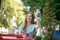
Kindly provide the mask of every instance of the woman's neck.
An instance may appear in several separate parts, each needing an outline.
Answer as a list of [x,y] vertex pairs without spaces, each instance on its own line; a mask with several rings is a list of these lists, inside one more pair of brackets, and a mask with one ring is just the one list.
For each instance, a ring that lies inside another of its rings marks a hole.
[[28,29],[31,24],[30,22],[27,22],[27,24],[24,28],[23,30],[26,31]]
[[31,23],[32,22],[27,22],[27,25],[30,25]]

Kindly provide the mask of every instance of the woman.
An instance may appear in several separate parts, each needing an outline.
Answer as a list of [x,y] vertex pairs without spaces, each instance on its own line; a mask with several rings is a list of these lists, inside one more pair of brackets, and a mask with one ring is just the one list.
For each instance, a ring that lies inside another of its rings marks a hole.
[[[22,23],[19,28],[20,32],[20,34],[22,34],[24,38],[26,35],[27,32],[29,34],[29,38],[33,38],[35,34],[35,30],[39,27],[38,24],[39,24],[38,19],[36,22],[38,27],[35,27],[34,22],[34,15],[29,12],[30,13],[27,13],[25,21],[25,23]],[[35,16],[37,20],[37,17],[38,13],[36,11]]]

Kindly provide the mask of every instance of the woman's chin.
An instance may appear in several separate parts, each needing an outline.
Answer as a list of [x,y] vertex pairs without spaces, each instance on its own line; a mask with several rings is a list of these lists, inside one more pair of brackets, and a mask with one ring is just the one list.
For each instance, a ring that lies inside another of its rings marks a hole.
[[31,22],[29,19],[27,22]]

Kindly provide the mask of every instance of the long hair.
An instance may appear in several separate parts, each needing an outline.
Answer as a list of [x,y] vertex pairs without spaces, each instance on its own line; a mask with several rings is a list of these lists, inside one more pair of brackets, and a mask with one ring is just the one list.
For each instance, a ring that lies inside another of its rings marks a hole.
[[[31,24],[34,24],[34,15],[30,12],[27,13],[27,14],[31,14],[32,16]],[[27,24],[27,15],[26,15],[25,22],[23,30],[26,28]]]

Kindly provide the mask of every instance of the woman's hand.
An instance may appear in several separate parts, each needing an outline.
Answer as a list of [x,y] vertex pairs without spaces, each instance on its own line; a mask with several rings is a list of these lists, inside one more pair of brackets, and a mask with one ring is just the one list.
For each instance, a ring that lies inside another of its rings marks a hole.
[[27,33],[23,35],[24,38],[28,38],[29,37],[29,33]]
[[39,9],[35,9],[37,10],[34,12],[35,17],[37,17],[39,12]]

